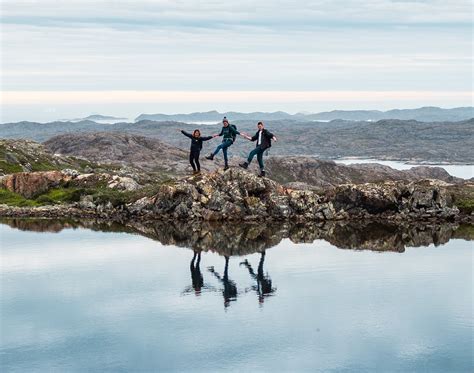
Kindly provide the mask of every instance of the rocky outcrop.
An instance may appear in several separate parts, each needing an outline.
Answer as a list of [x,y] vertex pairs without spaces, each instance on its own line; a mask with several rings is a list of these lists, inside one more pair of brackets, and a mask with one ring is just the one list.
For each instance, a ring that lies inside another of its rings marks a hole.
[[[91,174],[75,175],[71,170],[66,174],[58,173],[49,183],[56,183],[67,180],[67,186],[77,187],[84,192],[79,201],[67,206],[81,210],[88,216],[95,215],[106,219],[111,216],[120,216],[127,219],[140,220],[173,220],[188,221],[193,220],[216,221],[262,221],[266,220],[295,221],[324,221],[378,219],[402,221],[407,220],[455,220],[472,221],[474,215],[467,209],[461,214],[453,201],[450,184],[434,180],[425,180],[409,183],[400,181],[360,184],[345,184],[321,193],[310,190],[289,189],[267,178],[260,178],[250,172],[239,169],[232,168],[227,171],[220,171],[186,178],[161,185],[157,193],[152,196],[144,194],[137,195],[137,200],[125,198],[114,199],[88,194],[94,186],[135,190],[138,186],[135,181],[106,174]],[[28,215],[28,210],[2,208],[0,210],[0,216]],[[15,191],[23,191],[17,183],[9,183]],[[39,189],[29,186],[28,193],[36,193]],[[29,213],[35,216],[43,216],[32,208]],[[45,182],[43,189],[50,185]],[[17,179],[16,174],[9,179]],[[464,186],[472,189],[474,185]]]
[[53,137],[43,144],[52,152],[64,155],[81,157],[93,161],[103,163],[127,165],[132,165],[147,171],[154,171],[159,170],[168,172],[173,174],[183,172],[188,168],[188,152],[165,143],[159,139],[129,134],[113,132],[99,132],[97,133],[66,134]]
[[44,172],[24,172],[12,174],[4,176],[0,179],[0,185],[12,192],[17,193],[26,198],[31,198],[43,193],[54,186],[58,186],[61,182],[69,180],[71,178],[59,171],[46,171]]
[[220,171],[200,177],[186,179],[172,184],[164,185],[153,200],[153,213],[157,216],[180,220],[198,219],[209,220],[258,220],[265,219],[288,220],[312,220],[316,221],[379,217],[388,218],[425,219],[434,218],[453,219],[458,212],[445,189],[446,183],[429,180],[409,183],[397,182],[389,182],[376,184],[342,185],[325,194],[321,194],[308,190],[294,190],[285,188],[275,182],[265,178],[260,178],[248,172],[236,169],[232,169],[226,172]]
[[124,191],[134,191],[142,187],[135,180],[129,177],[101,173],[81,174],[75,170],[70,169],[66,169],[62,171],[23,172],[6,175],[0,177],[0,186],[5,188],[12,192],[19,194],[26,198],[33,198],[48,191],[50,189],[61,185],[63,186],[87,188],[106,187],[113,189]]
[[422,166],[414,167],[408,170],[397,170],[387,166],[375,163],[347,165],[340,164],[332,161],[321,160],[311,157],[299,157],[270,157],[266,163],[267,170],[273,179],[281,183],[298,188],[308,188],[308,186],[323,189],[329,188],[343,184],[353,183],[351,184],[374,183],[389,181],[416,181],[426,179],[435,179],[451,183],[458,183],[464,180],[451,176],[447,171],[440,167],[432,167]]

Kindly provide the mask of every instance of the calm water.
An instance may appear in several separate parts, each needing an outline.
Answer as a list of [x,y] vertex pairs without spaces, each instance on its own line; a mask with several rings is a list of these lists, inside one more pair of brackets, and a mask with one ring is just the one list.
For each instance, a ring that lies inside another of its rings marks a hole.
[[388,166],[398,170],[407,170],[417,166],[440,167],[445,169],[450,175],[461,178],[465,179],[469,179],[474,177],[474,165],[453,164],[449,165],[441,164],[410,164],[398,161],[389,161],[373,159],[341,159],[335,160],[335,162],[345,164],[345,165],[365,163],[376,163]]
[[81,223],[38,221],[5,221],[0,225],[1,243],[1,370],[6,372],[149,371],[426,371],[455,372],[470,371],[473,365],[473,258],[472,227],[443,226],[439,227],[342,226],[268,227],[248,226],[240,230],[230,226],[170,226],[164,225],[127,227]]

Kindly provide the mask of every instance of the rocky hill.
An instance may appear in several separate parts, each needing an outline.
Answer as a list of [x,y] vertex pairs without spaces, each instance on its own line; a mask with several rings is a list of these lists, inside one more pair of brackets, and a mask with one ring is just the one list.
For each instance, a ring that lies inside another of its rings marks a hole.
[[[355,157],[418,162],[442,162],[468,164],[474,164],[474,130],[474,119],[456,122],[435,122],[427,123],[414,121],[390,120],[383,120],[376,122],[333,121],[328,123],[312,122],[305,120],[268,120],[265,125],[281,140],[271,148],[271,155],[303,155],[332,160],[344,157]],[[195,129],[198,125],[173,122],[163,122],[143,121],[135,123],[100,124],[89,121],[75,123],[67,122],[37,123],[25,122],[0,124],[0,138],[20,138],[44,141],[59,134],[72,133],[82,135],[87,133],[108,131],[156,138],[168,144],[187,150],[189,146],[189,140],[178,133],[176,129],[184,129],[188,131]],[[240,137],[230,150],[231,157],[245,157],[254,145]],[[238,130],[253,134],[256,130],[255,121],[242,121],[237,123]],[[220,130],[220,125],[199,126],[205,135],[216,133]],[[219,144],[219,138],[205,144],[204,153]]]
[[56,136],[43,143],[50,151],[57,154],[80,157],[93,161],[114,164],[128,165],[136,167],[146,171],[163,171],[172,174],[184,173],[188,166],[188,153],[183,150],[167,144],[155,138],[146,137],[129,134],[101,132],[102,133],[68,134]]
[[89,161],[72,157],[60,156],[52,152],[42,145],[36,142],[27,140],[12,140],[0,139],[0,175],[10,174],[17,172],[46,171],[67,169],[68,168],[73,168],[77,170],[85,170],[97,167],[97,165]]
[[339,164],[332,161],[325,161],[310,157],[281,157],[277,156],[268,158],[266,162],[266,166],[268,173],[272,179],[280,183],[297,188],[314,187],[321,189],[333,187],[338,185],[350,183],[354,184],[371,183],[400,180],[405,181],[415,181],[425,179],[436,179],[451,183],[459,183],[464,180],[452,176],[442,168],[438,167],[428,167],[424,166],[414,167],[408,170],[400,171],[387,166],[374,163],[347,165]]

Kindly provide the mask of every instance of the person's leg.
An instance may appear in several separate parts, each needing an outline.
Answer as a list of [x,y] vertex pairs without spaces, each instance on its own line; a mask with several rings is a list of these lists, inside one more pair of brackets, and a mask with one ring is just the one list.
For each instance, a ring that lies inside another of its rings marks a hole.
[[200,164],[199,160],[200,152],[196,152],[195,155],[195,157],[194,158],[198,173],[199,171],[200,173]]
[[224,167],[227,168],[228,166],[228,156],[227,149],[228,151],[228,146],[226,146],[222,148],[223,153],[224,157],[224,163],[225,163]]
[[223,150],[225,146],[226,142],[223,142],[219,145],[218,145],[213,153],[213,156],[217,155],[218,153],[221,149]]
[[247,160],[247,164],[249,165],[253,159],[255,155],[259,154],[258,153],[258,149],[260,148],[256,148],[252,150],[249,154]]
[[196,171],[196,167],[194,163],[194,157],[193,152],[190,152],[189,159],[189,161],[193,169],[193,171]]
[[264,151],[261,149],[259,149],[259,151],[257,153],[257,158],[259,165],[261,171],[264,171],[263,155]]

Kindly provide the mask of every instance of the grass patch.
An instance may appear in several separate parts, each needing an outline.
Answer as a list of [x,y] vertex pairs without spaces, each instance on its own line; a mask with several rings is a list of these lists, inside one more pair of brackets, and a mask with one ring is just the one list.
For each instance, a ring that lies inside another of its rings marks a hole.
[[461,212],[468,214],[471,214],[474,210],[474,199],[462,199],[462,198],[455,201],[455,204]]
[[2,188],[1,190],[0,188],[0,204],[6,204],[10,206],[25,207],[30,207],[37,206],[41,205],[37,201],[24,198],[24,197],[18,194]]
[[6,174],[21,172],[23,171],[22,167],[18,164],[12,164],[7,162],[3,160],[0,160],[0,171]]
[[75,188],[65,188],[59,187],[61,188],[55,188],[51,189],[46,193],[42,194],[35,199],[39,204],[57,204],[77,202],[80,200],[81,195],[85,192],[83,189]]

